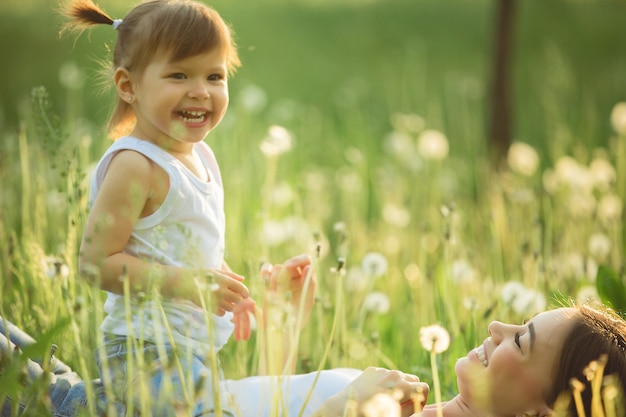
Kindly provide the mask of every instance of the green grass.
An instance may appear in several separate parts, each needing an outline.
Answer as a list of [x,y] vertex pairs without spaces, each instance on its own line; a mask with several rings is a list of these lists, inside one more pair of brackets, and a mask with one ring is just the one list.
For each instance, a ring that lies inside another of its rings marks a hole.
[[[214,4],[235,27],[244,65],[231,82],[231,110],[221,126],[207,138],[220,160],[226,188],[227,258],[232,267],[243,275],[259,299],[262,289],[257,267],[266,259],[277,263],[301,251],[312,253],[319,239],[323,255],[318,264],[319,298],[300,345],[300,372],[318,368],[334,315],[336,284],[360,273],[360,261],[370,251],[386,256],[389,270],[362,290],[347,289],[340,324],[325,367],[377,365],[404,369],[431,383],[429,355],[419,343],[418,328],[440,322],[453,336],[450,349],[438,357],[444,399],[455,391],[454,362],[484,338],[490,320],[519,321],[525,318],[500,299],[500,289],[506,281],[520,281],[542,293],[552,307],[593,283],[593,270],[581,267],[603,264],[618,270],[624,261],[622,222],[603,224],[597,216],[572,214],[571,190],[546,191],[541,175],[551,170],[562,155],[572,155],[585,167],[601,152],[617,171],[617,184],[624,184],[626,176],[617,141],[608,121],[613,104],[626,100],[624,30],[619,23],[624,2],[525,2],[520,4],[515,61],[516,139],[534,145],[541,155],[540,171],[528,178],[513,172],[495,173],[488,168],[485,135],[491,1],[283,2],[270,0],[243,6],[221,0]],[[97,375],[93,358],[103,297],[76,277],[76,252],[87,211],[85,174],[110,143],[102,133],[109,107],[107,96],[95,96],[95,62],[115,36],[110,28],[99,28],[77,40],[56,38],[60,20],[34,0],[28,13],[0,5],[0,48],[13,64],[0,67],[2,145],[0,162],[0,313],[36,336],[45,334],[59,323],[69,323],[53,335],[60,357],[88,379]],[[386,136],[393,130],[391,117],[398,112],[419,114],[426,128],[444,131],[450,143],[450,156],[439,163],[418,157],[414,132],[409,149],[401,154],[389,153]],[[261,192],[267,185],[268,162],[258,147],[272,123],[284,126],[294,134],[295,149],[279,158],[272,186],[290,187],[293,199],[280,203]],[[239,378],[255,370],[255,344],[229,342],[222,355],[226,375]],[[284,221],[290,217],[301,219],[308,228],[280,245],[271,246],[261,233],[264,220]],[[60,65],[73,60],[85,71],[86,83],[75,91],[62,86],[58,79]],[[389,312],[362,314],[364,297],[371,291],[383,291],[391,300]],[[38,84],[47,86],[51,107],[33,119],[29,94]],[[255,111],[245,108],[243,93],[251,84],[265,91],[267,106]],[[58,257],[69,269],[68,277],[49,278],[40,264],[46,256]],[[606,234],[613,246],[604,259],[595,258],[587,243],[595,233]],[[617,194],[624,202],[625,190],[613,183],[606,189],[592,189],[596,203],[605,194]],[[410,214],[408,225],[384,219],[391,206]],[[454,280],[460,260],[470,263],[474,279]],[[332,270],[345,257],[347,275],[340,279]],[[115,18],[124,14],[123,2],[112,2],[109,8]],[[51,118],[45,130],[41,115]]]

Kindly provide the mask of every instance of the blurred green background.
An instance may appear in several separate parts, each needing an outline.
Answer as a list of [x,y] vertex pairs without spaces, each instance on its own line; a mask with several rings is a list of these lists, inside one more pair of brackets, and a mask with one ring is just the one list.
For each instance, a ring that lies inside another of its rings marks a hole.
[[[613,105],[626,99],[626,0],[518,0],[513,51],[513,139],[535,146],[542,165],[528,177],[509,172],[490,172],[485,161],[494,0],[216,0],[212,4],[235,29],[243,66],[230,82],[231,108],[221,126],[207,137],[221,164],[227,196],[228,262],[246,277],[254,295],[263,289],[257,273],[261,260],[277,262],[299,252],[312,251],[311,235],[323,244],[318,304],[302,344],[301,369],[311,370],[321,363],[324,340],[338,307],[334,307],[337,257],[345,258],[351,275],[369,251],[381,252],[389,260],[387,275],[358,290],[349,287],[342,328],[325,367],[381,364],[415,372],[429,381],[428,354],[418,345],[417,328],[437,322],[449,329],[455,341],[441,363],[444,392],[455,392],[454,360],[481,341],[492,318],[520,322],[524,317],[499,298],[502,284],[517,280],[538,291],[553,305],[594,283],[598,263],[622,271],[624,240],[621,204],[615,222],[601,222],[594,209],[605,195],[624,202],[626,179],[623,137],[617,138],[609,122]],[[85,177],[108,145],[104,128],[112,102],[98,75],[117,34],[109,27],[97,27],[78,38],[57,35],[64,22],[55,10],[59,2],[44,0],[0,1],[0,242],[0,301],[0,312],[33,334],[42,334],[66,318],[73,324],[62,356],[85,377],[96,374],[93,359],[102,300],[76,276],[76,256],[87,209]],[[574,156],[578,173],[586,179],[592,162],[606,162],[611,170],[606,188],[589,190],[547,187],[542,180],[563,155]],[[294,135],[295,149],[278,160],[264,157],[259,148],[269,125],[282,125]],[[417,134],[427,128],[445,133],[451,154],[438,162],[416,155]],[[39,111],[37,117],[59,115],[59,128],[42,132],[31,118],[30,91],[43,84],[49,92],[52,111]],[[225,355],[225,367],[231,375],[250,374],[253,346],[239,344]],[[372,290],[384,292],[391,300],[388,312],[368,312],[364,300]],[[274,246],[265,232],[278,223],[292,228],[290,238]],[[100,1],[113,18],[123,18],[131,6],[127,0]],[[70,271],[64,281],[40,267],[51,255]],[[400,112],[424,123],[407,134],[391,123]],[[404,133],[409,143],[405,149],[391,149],[390,133]],[[588,243],[599,234],[610,249],[598,257]],[[456,280],[458,265],[472,278]]]
[[[235,1],[215,0],[212,4],[235,29],[244,65],[231,82],[232,106],[238,106],[251,93],[262,93],[251,116],[266,120],[267,124],[282,123],[281,117],[297,106],[312,118],[319,113],[329,116],[339,131],[354,127],[341,124],[347,113],[358,112],[363,119],[363,128],[374,138],[389,130],[389,114],[397,111],[421,114],[430,126],[445,131],[452,143],[452,152],[467,153],[467,147],[481,146],[484,137],[476,137],[475,128],[482,129],[488,116],[485,112],[489,86],[494,0],[281,0]],[[604,144],[610,134],[609,116],[611,107],[626,96],[626,0],[558,0],[544,1],[518,0],[513,55],[514,138],[535,145],[551,154],[559,154],[576,143]],[[99,27],[78,38],[57,35],[63,22],[54,9],[59,2],[43,0],[0,3],[0,47],[4,64],[0,68],[0,126],[13,131],[28,114],[28,97],[33,86],[44,85],[50,92],[56,111],[67,118],[79,118],[101,127],[109,114],[111,100],[101,94],[97,72],[116,36],[110,27]],[[126,1],[112,0],[99,3],[115,18],[122,18],[130,6]],[[83,86],[76,82],[68,68],[84,78]],[[472,136],[468,137],[468,124],[472,126]],[[62,83],[61,74],[71,78]],[[311,151],[319,150],[319,143]]]

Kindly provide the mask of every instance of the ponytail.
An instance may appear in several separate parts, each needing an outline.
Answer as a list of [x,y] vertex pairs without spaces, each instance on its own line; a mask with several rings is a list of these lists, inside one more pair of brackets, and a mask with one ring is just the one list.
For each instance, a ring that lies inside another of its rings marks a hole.
[[102,24],[111,25],[117,29],[117,27],[121,21],[112,19],[110,16],[90,0],[72,0],[62,9],[62,14],[69,18],[71,20],[62,28],[61,33],[62,33],[68,30],[79,30],[81,31],[91,26]]

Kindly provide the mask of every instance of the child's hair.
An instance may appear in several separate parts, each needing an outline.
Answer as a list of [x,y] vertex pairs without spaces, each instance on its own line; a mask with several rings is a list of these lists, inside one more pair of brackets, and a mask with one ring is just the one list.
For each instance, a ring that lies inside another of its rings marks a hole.
[[[83,29],[98,24],[112,25],[119,33],[113,53],[113,70],[123,67],[130,71],[139,73],[144,70],[156,54],[167,54],[172,61],[187,58],[220,47],[226,55],[228,72],[232,74],[240,64],[236,46],[229,27],[215,10],[203,4],[190,0],[153,0],[142,3],[134,7],[123,20],[114,20],[91,0],[70,0],[63,12],[70,20],[61,32],[70,29]],[[114,137],[129,133],[137,120],[130,105],[118,97],[116,105],[108,125],[110,135]]]

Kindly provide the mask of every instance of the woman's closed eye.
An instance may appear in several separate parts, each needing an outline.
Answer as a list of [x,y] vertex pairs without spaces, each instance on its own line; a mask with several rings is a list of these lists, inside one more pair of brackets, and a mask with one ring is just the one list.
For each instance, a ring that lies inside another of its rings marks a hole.
[[518,331],[515,335],[514,339],[515,343],[521,351],[520,334]]

